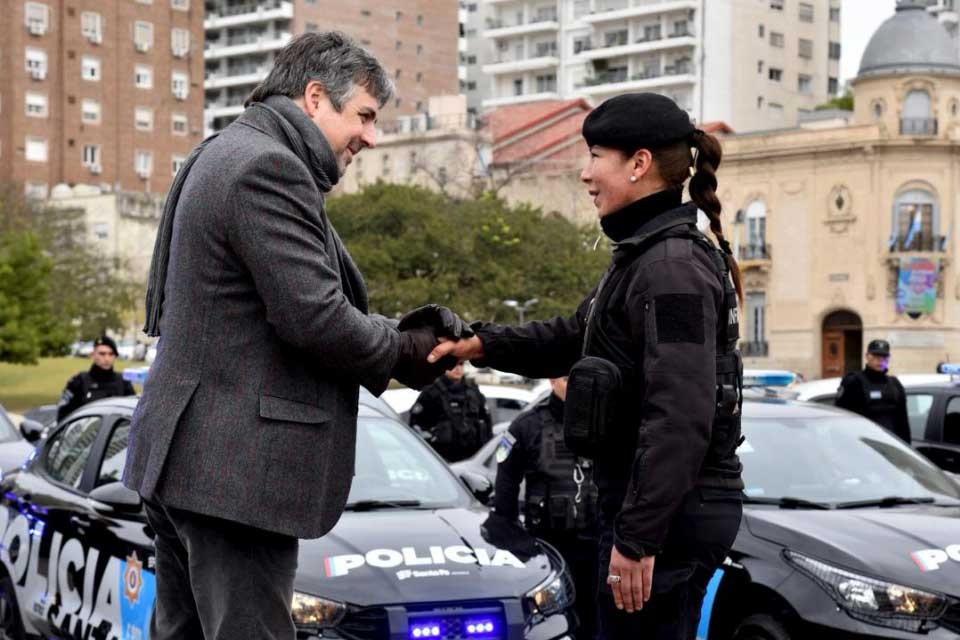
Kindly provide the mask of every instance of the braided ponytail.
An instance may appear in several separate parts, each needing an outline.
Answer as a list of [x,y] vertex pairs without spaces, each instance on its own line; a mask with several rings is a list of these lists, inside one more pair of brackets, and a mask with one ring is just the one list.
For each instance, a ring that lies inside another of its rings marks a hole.
[[742,276],[729,242],[725,239],[720,218],[722,206],[716,194],[717,183],[716,172],[722,158],[722,149],[718,140],[713,136],[697,128],[690,137],[689,144],[695,151],[693,163],[695,170],[689,184],[689,192],[692,200],[708,217],[711,230],[725,256],[740,303],[743,304]]

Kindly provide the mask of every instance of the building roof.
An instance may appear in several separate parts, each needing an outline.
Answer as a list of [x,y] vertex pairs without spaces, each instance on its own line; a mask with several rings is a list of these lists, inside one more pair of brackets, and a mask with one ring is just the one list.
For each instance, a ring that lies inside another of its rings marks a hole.
[[583,121],[592,108],[584,99],[543,101],[501,107],[488,113],[486,117],[493,141],[493,164],[502,166],[543,162],[568,163],[576,159],[581,159],[584,151],[581,135]]
[[927,12],[921,0],[900,0],[894,16],[885,21],[876,31],[869,42],[862,56],[858,77],[904,73],[931,73],[943,75],[960,75],[960,56],[955,42],[938,20]]

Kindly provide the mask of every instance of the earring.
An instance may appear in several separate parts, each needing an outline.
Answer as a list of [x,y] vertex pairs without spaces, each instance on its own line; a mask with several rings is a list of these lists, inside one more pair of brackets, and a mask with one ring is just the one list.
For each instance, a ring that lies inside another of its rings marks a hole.
[[637,177],[632,175],[629,177],[629,181],[632,183],[636,183],[637,181]]

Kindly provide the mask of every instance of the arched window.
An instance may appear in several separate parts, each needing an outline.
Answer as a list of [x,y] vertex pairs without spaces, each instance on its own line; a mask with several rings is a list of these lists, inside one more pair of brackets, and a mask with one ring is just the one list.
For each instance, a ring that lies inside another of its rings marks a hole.
[[901,134],[912,135],[932,135],[937,133],[936,122],[933,116],[932,104],[930,96],[925,90],[910,90],[904,100],[901,121]]
[[890,251],[941,251],[938,229],[939,208],[934,195],[924,189],[912,189],[900,193],[894,202],[892,231],[890,241]]
[[740,259],[744,260],[755,259],[762,259],[767,257],[766,234],[766,206],[762,200],[754,200],[745,208],[746,240],[745,244],[741,249]]

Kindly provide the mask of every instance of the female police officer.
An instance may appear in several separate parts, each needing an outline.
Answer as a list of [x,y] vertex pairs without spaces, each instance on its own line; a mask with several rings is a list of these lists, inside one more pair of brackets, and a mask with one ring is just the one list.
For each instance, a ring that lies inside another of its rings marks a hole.
[[[514,326],[477,324],[475,337],[439,345],[430,358],[447,354],[532,377],[557,377],[587,361],[612,362],[620,378],[616,409],[600,429],[605,434],[595,453],[595,480],[599,490],[601,529],[601,590],[598,605],[602,638],[694,638],[706,585],[732,545],[741,519],[741,468],[738,458],[741,363],[735,350],[740,276],[721,226],[715,171],[722,157],[718,140],[691,125],[688,115],[667,97],[647,93],[616,96],[600,105],[586,119],[582,129],[591,157],[581,176],[597,208],[601,226],[614,245],[612,264],[599,284],[571,317]],[[695,229],[698,208],[706,214],[722,252]],[[599,413],[588,390],[580,399],[580,411]],[[683,185],[692,174],[689,190],[693,203],[681,204]],[[573,369],[568,390],[569,408],[577,370]]]

